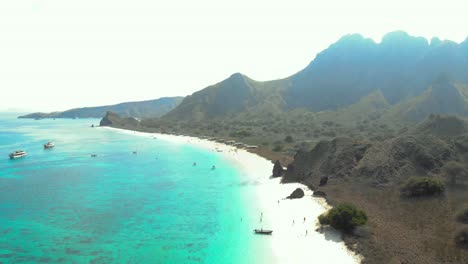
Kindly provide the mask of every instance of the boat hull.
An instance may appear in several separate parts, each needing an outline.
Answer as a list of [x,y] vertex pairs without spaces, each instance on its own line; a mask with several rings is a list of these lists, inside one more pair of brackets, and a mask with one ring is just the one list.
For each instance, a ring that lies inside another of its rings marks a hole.
[[256,229],[254,230],[255,234],[264,235],[271,235],[273,231],[271,230],[260,230]]
[[9,155],[10,159],[17,159],[22,158],[26,156],[26,154],[22,155]]

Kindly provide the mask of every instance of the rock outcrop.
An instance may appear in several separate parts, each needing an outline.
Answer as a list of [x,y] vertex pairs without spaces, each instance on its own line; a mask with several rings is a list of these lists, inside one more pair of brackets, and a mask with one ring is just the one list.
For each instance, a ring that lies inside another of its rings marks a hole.
[[277,161],[275,162],[273,168],[273,172],[272,176],[275,177],[281,177],[283,175],[284,171],[284,170],[279,160],[275,160]]
[[329,176],[324,176],[322,177],[321,177],[320,181],[319,186],[323,186],[327,184],[329,178],[327,177]]
[[298,188],[296,189],[292,192],[290,196],[287,197],[287,199],[299,199],[305,196],[304,191],[300,188]]
[[[449,139],[432,135],[420,134],[402,134],[397,137],[378,142],[374,142],[357,139],[345,138],[338,138],[328,141],[320,141],[311,151],[299,151],[282,178],[282,182],[300,182],[307,185],[321,185],[330,184],[326,177],[333,174],[333,179],[338,183],[347,178],[352,180],[379,186],[388,185],[397,185],[410,176],[424,176],[430,174],[440,174],[441,169],[446,162],[463,160],[464,151],[462,147],[465,143],[462,137]],[[290,170],[289,167],[295,168]]]
[[313,196],[326,198],[327,196],[327,194],[325,192],[321,191],[314,191],[313,194]]
[[139,124],[138,120],[134,118],[123,118],[116,114],[112,112],[108,111],[104,117],[100,122],[100,126],[108,126],[120,128],[131,129],[137,128]]

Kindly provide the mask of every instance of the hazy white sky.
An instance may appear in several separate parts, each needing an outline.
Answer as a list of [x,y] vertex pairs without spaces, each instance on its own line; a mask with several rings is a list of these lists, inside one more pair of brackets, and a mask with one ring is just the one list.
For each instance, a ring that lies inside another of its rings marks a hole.
[[388,31],[404,30],[411,34],[428,38],[435,36],[460,42],[468,36],[468,5],[459,0],[425,1],[393,0],[389,1],[365,0],[342,1],[330,0],[323,1],[303,0],[240,0],[232,1],[210,0],[174,0],[170,1],[146,0],[0,0],[0,110],[22,109],[47,111],[157,98],[163,96],[186,95],[229,77],[233,72],[241,72],[257,80],[268,80],[286,77],[302,69],[321,51],[344,35],[350,33],[360,33],[377,41]]

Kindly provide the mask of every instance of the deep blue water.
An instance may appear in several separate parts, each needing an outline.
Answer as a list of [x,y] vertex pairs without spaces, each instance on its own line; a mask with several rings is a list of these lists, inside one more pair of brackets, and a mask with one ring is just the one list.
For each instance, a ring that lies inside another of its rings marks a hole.
[[[217,153],[185,144],[177,144],[147,137],[141,137],[100,128],[91,128],[90,124],[98,124],[100,120],[90,119],[62,120],[22,120],[3,113],[0,117],[0,263],[38,263],[42,262],[83,263],[243,263],[264,262],[261,252],[264,248],[252,238],[251,222],[238,220],[253,213],[250,204],[251,190],[241,185],[242,172]],[[26,150],[28,157],[11,161],[7,154],[18,149]],[[55,141],[55,149],[44,150],[42,144],[48,141]],[[92,152],[98,154],[96,158],[91,157]],[[215,163],[218,169],[210,170]],[[198,166],[191,166],[195,160]]]

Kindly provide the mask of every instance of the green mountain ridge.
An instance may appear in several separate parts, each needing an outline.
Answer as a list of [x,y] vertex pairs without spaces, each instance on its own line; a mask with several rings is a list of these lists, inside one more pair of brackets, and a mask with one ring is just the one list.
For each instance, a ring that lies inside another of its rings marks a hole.
[[101,118],[105,116],[107,111],[111,111],[121,116],[126,117],[145,118],[160,117],[173,109],[182,102],[183,97],[165,97],[160,99],[132,102],[127,102],[114,105],[92,107],[88,107],[72,109],[61,112],[43,113],[34,113],[18,117],[21,118]]

